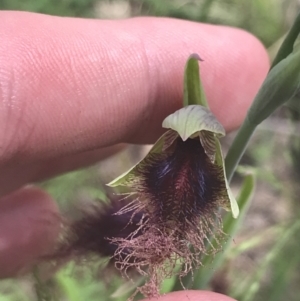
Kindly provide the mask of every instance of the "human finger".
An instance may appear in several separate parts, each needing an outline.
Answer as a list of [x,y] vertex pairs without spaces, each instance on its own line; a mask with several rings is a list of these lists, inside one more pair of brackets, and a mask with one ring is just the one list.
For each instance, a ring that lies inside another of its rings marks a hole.
[[0,19],[0,61],[1,65],[0,78],[1,87],[0,100],[2,107],[0,113],[1,160],[6,166],[48,159],[95,149],[121,142],[153,142],[161,132],[161,121],[170,113],[182,105],[182,80],[185,61],[191,53],[196,52],[205,60],[201,65],[203,82],[212,111],[228,131],[236,128],[244,118],[246,111],[268,70],[268,59],[265,49],[255,37],[241,30],[226,27],[202,24],[187,21],[163,18],[139,18],[117,21],[90,20],[55,17],[29,13],[13,12],[2,12]]
[[89,151],[87,151],[51,159],[24,163],[20,167],[20,164],[9,166],[4,166],[0,168],[3,176],[0,175],[1,182],[0,183],[0,197],[17,189],[27,183],[39,182],[63,173],[82,168],[87,167],[115,154],[125,148],[125,144],[117,144],[112,146],[111,146]]

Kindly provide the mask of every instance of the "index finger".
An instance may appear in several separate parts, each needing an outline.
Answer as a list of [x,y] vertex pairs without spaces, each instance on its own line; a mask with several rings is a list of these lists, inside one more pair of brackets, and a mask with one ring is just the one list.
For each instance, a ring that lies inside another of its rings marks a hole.
[[201,66],[204,85],[212,111],[228,130],[232,130],[240,124],[251,101],[268,70],[268,60],[265,50],[258,40],[246,32],[237,29],[162,18],[140,18],[118,21],[106,21],[63,18],[20,12],[1,12],[0,17],[0,62],[1,66],[0,77],[0,140],[2,144],[0,151],[0,162],[5,165],[43,160],[94,149],[121,142],[151,143],[161,132],[161,122],[164,117],[182,105],[182,85],[184,64],[188,56],[196,51],[205,61]]

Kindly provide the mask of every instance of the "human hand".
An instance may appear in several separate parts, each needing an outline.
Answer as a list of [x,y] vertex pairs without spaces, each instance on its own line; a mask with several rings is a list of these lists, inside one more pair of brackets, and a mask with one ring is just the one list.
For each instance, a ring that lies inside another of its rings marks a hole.
[[[227,131],[237,128],[245,117],[245,113],[263,80],[269,68],[268,58],[263,46],[251,35],[237,29],[162,18],[139,18],[117,21],[88,20],[56,17],[20,12],[0,12],[0,19],[0,178],[0,277],[13,277],[50,249],[58,233],[57,208],[51,197],[37,188],[23,186],[70,170],[89,165],[119,150],[123,143],[152,143],[162,133],[161,124],[163,118],[182,106],[183,77],[184,65],[190,53],[198,53],[204,61],[201,65],[201,75],[211,109]],[[231,300],[227,297],[203,292],[179,292],[161,298],[165,301],[173,299],[183,300],[188,293],[188,300],[200,300]]]

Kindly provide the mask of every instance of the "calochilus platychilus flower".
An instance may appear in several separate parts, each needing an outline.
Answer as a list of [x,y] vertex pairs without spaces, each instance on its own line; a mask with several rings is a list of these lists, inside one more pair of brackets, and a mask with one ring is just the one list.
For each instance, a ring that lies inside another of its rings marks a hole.
[[[136,231],[125,238],[116,237],[111,241],[119,246],[115,254],[116,260],[124,271],[129,267],[134,266],[140,273],[148,278],[147,284],[138,289],[146,296],[153,296],[158,295],[160,282],[164,279],[176,274],[175,269],[176,264],[182,264],[183,268],[177,274],[184,277],[193,267],[201,265],[200,254],[206,254],[206,247],[211,237],[217,238],[222,236],[222,228],[219,207],[232,211],[233,216],[237,217],[239,212],[237,204],[231,192],[225,176],[224,163],[219,138],[225,135],[225,130],[208,108],[204,92],[200,82],[198,62],[200,58],[194,54],[189,57],[186,65],[184,79],[184,107],[165,118],[161,127],[168,129],[157,141],[143,160],[107,185],[115,187],[120,185],[129,187],[134,200],[128,205],[121,209],[118,214],[122,215],[130,210],[134,215],[143,212],[143,217],[139,223],[138,236]],[[124,248],[128,255],[124,257]]]

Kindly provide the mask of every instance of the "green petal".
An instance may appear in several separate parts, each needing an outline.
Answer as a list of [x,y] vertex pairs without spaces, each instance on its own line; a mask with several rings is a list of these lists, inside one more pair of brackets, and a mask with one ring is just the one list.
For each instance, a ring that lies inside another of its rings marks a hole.
[[165,118],[162,125],[165,128],[171,129],[177,132],[182,139],[184,141],[201,131],[208,131],[214,133],[219,137],[224,136],[225,132],[224,128],[211,112],[210,110],[202,106],[198,105],[189,105],[179,110]]
[[156,142],[145,157],[144,159],[143,159],[127,171],[119,176],[109,183],[106,185],[111,187],[122,186],[126,186],[134,181],[134,177],[136,176],[137,167],[144,163],[142,162],[152,154],[155,153],[160,153],[168,148],[174,141],[178,136],[176,132],[170,131],[168,131],[162,135]]
[[189,58],[187,62],[185,67],[184,80],[184,99],[183,106],[194,105],[201,105],[208,108],[208,104],[206,98],[203,87],[201,83],[199,72],[199,61],[202,61],[198,54],[192,54]]
[[229,184],[226,177],[226,173],[225,169],[224,160],[222,153],[221,146],[219,141],[216,137],[215,139],[216,143],[216,158],[215,163],[220,166],[221,166],[224,174],[224,179],[226,187],[227,193],[226,199],[225,200],[224,209],[229,210],[231,210],[233,218],[237,218],[239,214],[239,208],[236,200],[229,186]]

